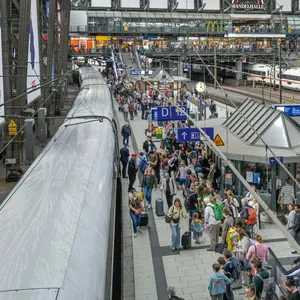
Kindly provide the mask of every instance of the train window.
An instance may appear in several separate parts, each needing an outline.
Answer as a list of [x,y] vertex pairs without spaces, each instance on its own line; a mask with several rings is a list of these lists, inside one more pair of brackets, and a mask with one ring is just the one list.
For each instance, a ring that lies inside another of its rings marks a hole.
[[293,83],[290,81],[288,81],[287,84],[290,85]]

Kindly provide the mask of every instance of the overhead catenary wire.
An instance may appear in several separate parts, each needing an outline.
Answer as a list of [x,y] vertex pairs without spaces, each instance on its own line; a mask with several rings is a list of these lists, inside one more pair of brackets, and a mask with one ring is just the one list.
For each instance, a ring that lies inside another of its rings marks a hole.
[[282,232],[287,239],[295,248],[298,253],[300,253],[300,245],[296,241],[287,231],[285,225],[284,227],[277,217],[261,198],[257,192],[256,192],[239,172],[234,165],[218,147],[214,143],[201,127],[201,126],[196,125],[194,120],[182,109],[176,104],[163,94],[155,87],[148,80],[147,83],[163,97],[166,101],[168,103],[175,107],[191,121],[192,121],[195,127],[200,131],[201,135],[203,135],[207,142],[209,147],[222,158],[226,165],[230,167],[233,172],[241,182],[252,194],[274,223]]

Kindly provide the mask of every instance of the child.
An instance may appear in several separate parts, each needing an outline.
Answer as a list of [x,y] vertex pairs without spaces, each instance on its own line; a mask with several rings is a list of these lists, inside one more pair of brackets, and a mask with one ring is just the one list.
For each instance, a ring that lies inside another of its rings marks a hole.
[[212,300],[223,300],[223,295],[226,291],[227,285],[231,283],[230,282],[229,278],[222,272],[220,272],[220,264],[216,263],[212,265],[212,266],[214,273],[210,278],[208,287],[210,295]]
[[200,220],[198,212],[193,214],[193,219],[191,223],[191,224],[193,231],[193,239],[194,239],[196,244],[200,244],[200,238],[202,237],[203,227],[202,223],[204,223]]

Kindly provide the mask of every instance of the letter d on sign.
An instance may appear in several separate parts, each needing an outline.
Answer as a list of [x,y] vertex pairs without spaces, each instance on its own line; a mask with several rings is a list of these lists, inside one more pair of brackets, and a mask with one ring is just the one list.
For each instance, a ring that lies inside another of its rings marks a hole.
[[167,108],[162,108],[162,115],[163,117],[167,117],[169,114],[169,109]]

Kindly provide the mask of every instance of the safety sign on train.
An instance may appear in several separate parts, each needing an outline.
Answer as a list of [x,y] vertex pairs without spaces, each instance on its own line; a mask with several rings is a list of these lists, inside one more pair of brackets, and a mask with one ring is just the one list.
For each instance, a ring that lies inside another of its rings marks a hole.
[[[202,140],[202,141],[205,140],[203,136],[201,136],[199,129],[195,128],[185,128],[181,129],[182,128],[178,129],[178,137],[177,141],[180,142],[196,142]],[[212,140],[214,137],[214,128],[212,127],[208,127],[206,128],[202,128],[202,129]]]
[[[157,107],[157,121],[161,121],[178,120],[186,120],[187,118],[185,114],[180,111],[174,106],[159,106],[161,107]],[[189,108],[186,106],[178,106],[183,110],[188,114],[189,114]]]

